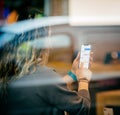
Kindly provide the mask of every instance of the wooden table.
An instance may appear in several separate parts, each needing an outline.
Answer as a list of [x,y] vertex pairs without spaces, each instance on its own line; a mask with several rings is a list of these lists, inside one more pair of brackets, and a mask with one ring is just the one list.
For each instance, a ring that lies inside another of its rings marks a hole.
[[[98,62],[94,62],[96,63],[93,63],[91,67],[90,66],[90,70],[94,73],[98,73],[109,72],[116,72],[120,71],[120,64],[105,64]],[[62,62],[58,61],[60,62],[56,61],[52,61],[54,62],[50,62],[46,65],[53,68],[57,71],[57,72],[61,74],[66,74],[70,69],[71,71],[71,68],[72,64],[70,63]]]

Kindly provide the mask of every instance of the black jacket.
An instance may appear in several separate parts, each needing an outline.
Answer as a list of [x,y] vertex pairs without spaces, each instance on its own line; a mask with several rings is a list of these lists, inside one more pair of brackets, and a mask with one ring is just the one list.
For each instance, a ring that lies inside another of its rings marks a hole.
[[[7,95],[5,101],[5,103],[0,104],[2,111],[0,111],[0,115],[5,115],[3,114],[12,115],[63,115],[65,110],[66,111],[69,112],[70,115],[86,115],[89,113],[90,105],[90,101],[89,92],[86,90],[82,90],[78,92],[74,91],[69,91],[66,86],[66,85],[62,80],[61,76],[55,72],[51,69],[44,67],[40,66],[35,73],[28,75],[26,75],[17,80],[13,80],[8,84],[7,91]],[[0,98],[0,101],[3,102],[3,99]]]

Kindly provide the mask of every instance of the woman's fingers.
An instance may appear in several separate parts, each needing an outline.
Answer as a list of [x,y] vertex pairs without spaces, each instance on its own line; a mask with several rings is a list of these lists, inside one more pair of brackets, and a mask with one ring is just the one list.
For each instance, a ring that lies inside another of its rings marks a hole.
[[90,62],[89,66],[91,66],[93,62],[93,52],[91,52],[90,55]]
[[80,57],[80,53],[79,51],[75,60],[78,61],[79,61]]
[[[82,61],[80,64],[80,53],[79,51],[72,65],[72,68],[75,72],[77,69],[81,69],[84,68],[84,63]],[[93,52],[90,52],[90,58],[89,67],[90,67],[93,61]]]

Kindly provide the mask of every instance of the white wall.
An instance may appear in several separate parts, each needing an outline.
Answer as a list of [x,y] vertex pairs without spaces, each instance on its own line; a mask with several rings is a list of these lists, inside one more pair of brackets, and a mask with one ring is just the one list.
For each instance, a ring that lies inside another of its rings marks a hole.
[[120,25],[120,0],[69,0],[69,8],[70,24],[73,25],[77,26],[80,25]]

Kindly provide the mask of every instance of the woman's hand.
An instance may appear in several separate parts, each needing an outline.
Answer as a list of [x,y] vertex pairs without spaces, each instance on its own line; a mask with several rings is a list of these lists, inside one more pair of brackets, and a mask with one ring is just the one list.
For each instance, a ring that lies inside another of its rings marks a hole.
[[[80,79],[85,79],[89,81],[91,80],[92,73],[89,69],[83,68],[83,64],[82,62],[79,66],[80,54],[79,52],[78,54],[74,61],[73,62],[71,71],[77,76],[78,81],[82,80]],[[92,64],[93,58],[92,59],[93,52],[91,52],[90,56],[91,54],[90,59],[90,66]]]
[[77,57],[74,59],[71,70],[75,75],[76,73],[77,68],[78,70],[80,57],[80,52],[78,52]]
[[83,68],[83,62],[78,69],[76,71],[76,75],[79,82],[83,80],[87,80],[89,82],[91,79],[92,73],[89,69]]

